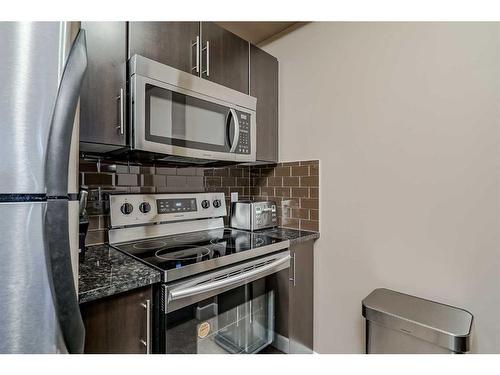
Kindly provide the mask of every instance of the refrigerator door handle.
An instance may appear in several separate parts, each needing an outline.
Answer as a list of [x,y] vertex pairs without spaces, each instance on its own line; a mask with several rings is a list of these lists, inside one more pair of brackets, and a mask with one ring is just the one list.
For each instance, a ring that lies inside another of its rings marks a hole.
[[80,90],[87,66],[87,57],[85,33],[84,30],[80,30],[74,42],[68,57],[67,62],[61,80],[53,113],[47,148],[45,177],[48,197],[67,197],[68,193],[68,172],[71,144],[72,135],[76,110],[80,94]]
[[48,261],[53,297],[60,328],[68,353],[83,353],[85,331],[80,313],[77,295],[75,289],[71,262],[68,211],[68,172],[72,135],[76,110],[80,94],[80,90],[87,65],[86,41],[84,31],[80,30],[71,48],[61,80],[54,109],[47,148],[45,176],[47,191],[47,207],[45,215],[45,250]]

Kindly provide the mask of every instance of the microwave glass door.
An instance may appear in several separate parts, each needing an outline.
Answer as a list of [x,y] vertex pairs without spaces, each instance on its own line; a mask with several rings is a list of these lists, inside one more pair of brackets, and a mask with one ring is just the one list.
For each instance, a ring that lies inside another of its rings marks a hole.
[[207,151],[227,152],[231,151],[235,128],[235,122],[233,116],[234,111],[227,107],[198,98],[173,91],[150,84],[146,84],[145,91],[145,139],[152,142]]
[[192,304],[175,311],[166,314],[166,352],[177,354],[246,354],[259,352],[273,341],[274,335],[274,290],[266,290],[265,277],[255,281]]

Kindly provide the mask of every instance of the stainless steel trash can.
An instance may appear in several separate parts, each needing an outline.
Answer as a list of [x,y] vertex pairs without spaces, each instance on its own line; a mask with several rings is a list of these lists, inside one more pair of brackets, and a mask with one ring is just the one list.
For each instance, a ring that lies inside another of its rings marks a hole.
[[366,353],[409,354],[457,353],[467,353],[470,349],[470,338],[473,319],[473,315],[465,310],[390,290],[381,288],[373,291],[362,302],[362,313],[366,320]]

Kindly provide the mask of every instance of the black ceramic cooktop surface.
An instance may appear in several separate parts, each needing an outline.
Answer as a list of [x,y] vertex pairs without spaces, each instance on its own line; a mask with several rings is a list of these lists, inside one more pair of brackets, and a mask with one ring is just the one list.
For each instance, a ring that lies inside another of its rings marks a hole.
[[200,263],[245,252],[252,258],[251,251],[285,241],[284,239],[275,238],[262,234],[224,228],[155,238],[114,245],[118,249],[133,256],[154,267],[164,271],[177,270]]

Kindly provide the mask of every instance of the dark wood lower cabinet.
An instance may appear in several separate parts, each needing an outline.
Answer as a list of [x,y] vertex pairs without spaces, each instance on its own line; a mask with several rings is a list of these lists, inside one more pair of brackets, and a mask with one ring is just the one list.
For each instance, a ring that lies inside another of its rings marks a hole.
[[152,314],[152,287],[145,287],[83,304],[80,307],[86,331],[84,353],[146,354],[152,346]]
[[289,352],[294,354],[303,353],[311,353],[313,350],[313,316],[314,310],[313,306],[314,302],[313,296],[314,292],[313,286],[314,276],[313,240],[292,246],[290,250],[293,257],[291,268],[291,277],[293,280],[290,285],[289,316]]
[[269,278],[269,288],[275,291],[275,331],[276,335],[274,345],[278,349],[291,354],[312,353],[313,349],[313,279],[314,273],[313,264],[313,241],[308,241],[290,247],[290,252],[293,257],[290,268],[279,272]]

